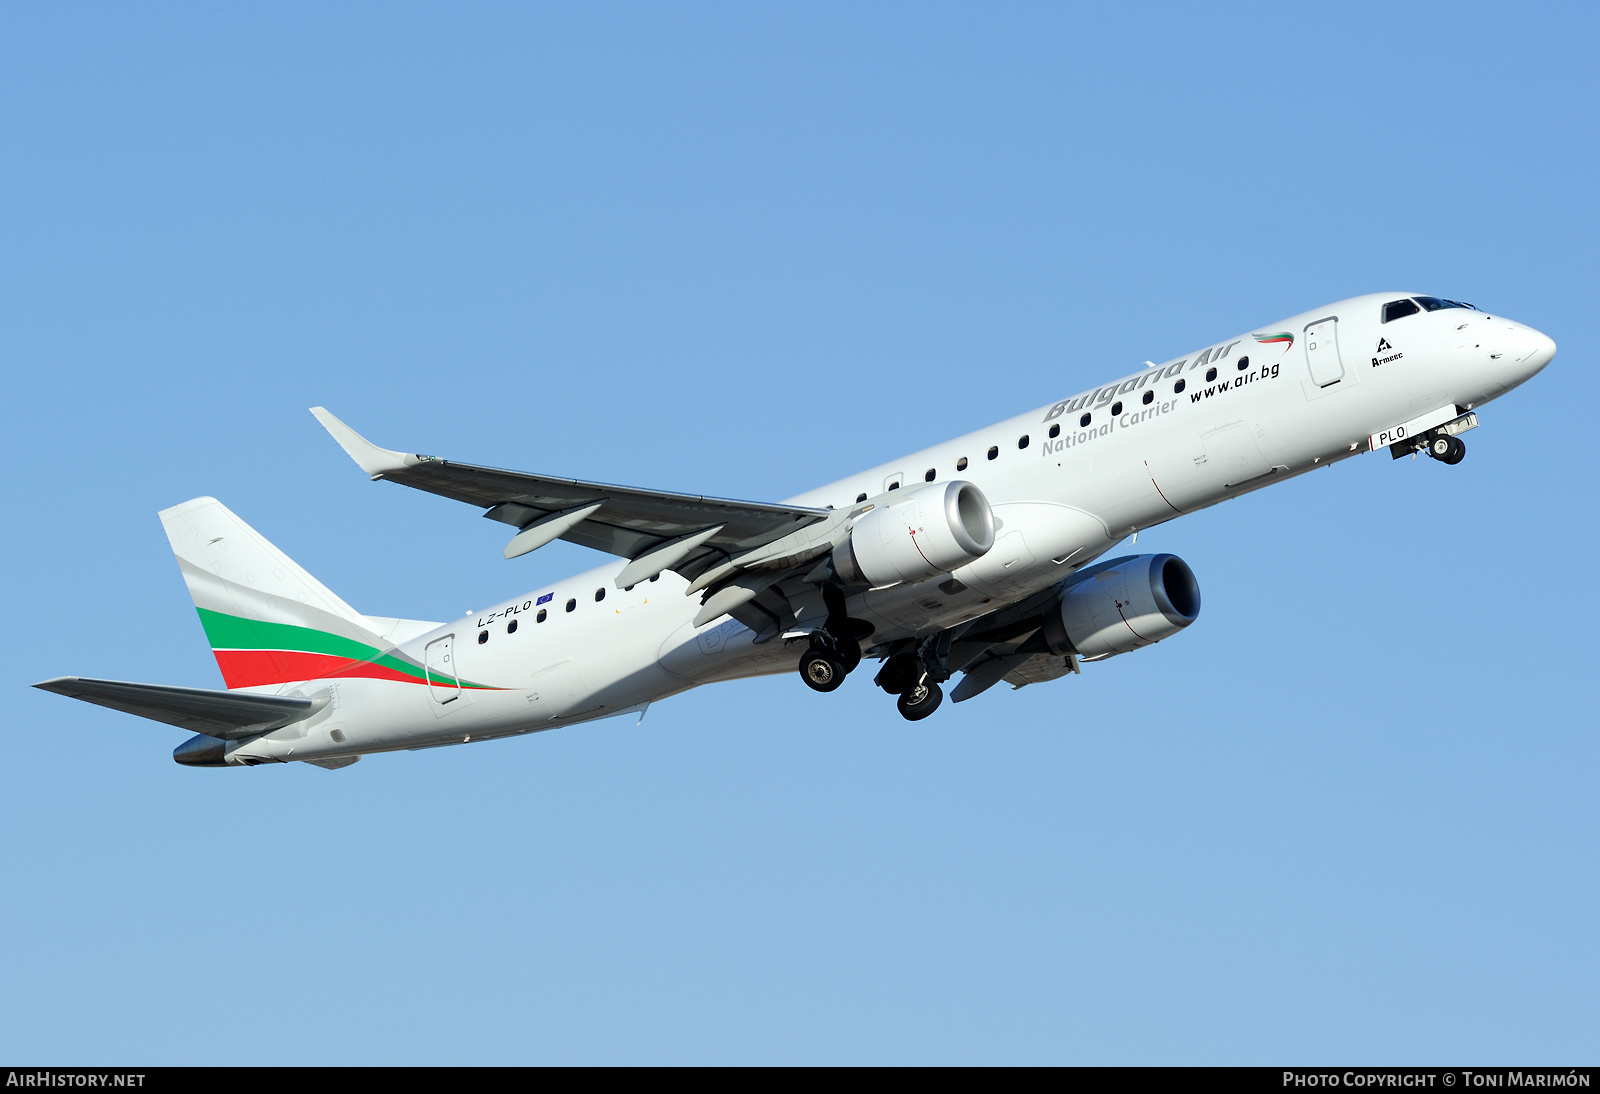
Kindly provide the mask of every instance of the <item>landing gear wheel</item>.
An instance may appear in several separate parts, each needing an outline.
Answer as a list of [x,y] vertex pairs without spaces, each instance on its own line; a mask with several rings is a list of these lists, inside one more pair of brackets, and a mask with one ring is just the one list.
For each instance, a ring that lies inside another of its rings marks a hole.
[[837,656],[846,673],[853,672],[859,665],[862,659],[860,643],[851,637],[838,642]]
[[1429,443],[1427,451],[1430,457],[1448,465],[1458,464],[1465,456],[1465,443],[1457,437],[1446,435],[1440,435],[1433,438]]
[[932,682],[915,685],[901,696],[897,703],[897,708],[902,716],[909,721],[917,721],[928,717],[940,706],[943,696],[942,688]]
[[818,692],[831,692],[839,687],[847,674],[845,667],[828,651],[813,647],[801,658],[799,669],[800,674],[807,685]]

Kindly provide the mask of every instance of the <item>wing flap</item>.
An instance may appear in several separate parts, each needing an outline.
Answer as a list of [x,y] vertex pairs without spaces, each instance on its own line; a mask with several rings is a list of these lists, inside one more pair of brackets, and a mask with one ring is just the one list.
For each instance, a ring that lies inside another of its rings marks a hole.
[[305,719],[327,704],[327,698],[311,699],[73,677],[61,677],[35,684],[36,688],[164,723],[224,740],[234,740],[252,736]]
[[952,701],[959,703],[972,698],[989,689],[1029,660],[1029,655],[1015,653],[991,658],[966,670],[962,679],[952,692]]
[[1031,655],[1021,664],[1007,672],[1003,678],[1016,689],[1032,684],[1048,682],[1057,679],[1074,672],[1073,663],[1068,657],[1045,653]]

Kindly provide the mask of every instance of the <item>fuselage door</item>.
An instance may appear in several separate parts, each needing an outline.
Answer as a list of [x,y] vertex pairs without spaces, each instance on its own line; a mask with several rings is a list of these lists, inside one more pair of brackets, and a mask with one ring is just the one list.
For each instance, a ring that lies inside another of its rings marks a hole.
[[1238,422],[1204,433],[1201,438],[1206,454],[1210,480],[1213,490],[1216,485],[1230,488],[1252,480],[1270,471],[1270,465],[1261,452],[1248,422]]
[[451,702],[459,698],[461,690],[453,658],[453,635],[448,635],[427,645],[425,653],[425,670],[431,695],[436,702],[443,704]]
[[1306,357],[1313,382],[1320,388],[1325,388],[1342,380],[1344,372],[1339,352],[1337,334],[1337,317],[1330,317],[1309,324],[1304,328]]

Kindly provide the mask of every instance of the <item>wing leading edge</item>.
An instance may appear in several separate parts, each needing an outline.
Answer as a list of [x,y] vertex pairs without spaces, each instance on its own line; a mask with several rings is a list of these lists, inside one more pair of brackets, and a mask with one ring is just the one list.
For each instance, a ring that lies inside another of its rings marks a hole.
[[[753,568],[772,569],[806,554],[813,542],[830,540],[842,514],[830,510],[674,493],[490,468],[378,448],[322,407],[311,411],[353,460],[374,480],[383,479],[484,508],[484,516],[520,529],[505,551],[512,558],[558,538],[631,560],[616,580],[619,588],[670,569],[700,588],[724,585],[740,571]],[[799,551],[786,551],[778,542],[793,539]]]

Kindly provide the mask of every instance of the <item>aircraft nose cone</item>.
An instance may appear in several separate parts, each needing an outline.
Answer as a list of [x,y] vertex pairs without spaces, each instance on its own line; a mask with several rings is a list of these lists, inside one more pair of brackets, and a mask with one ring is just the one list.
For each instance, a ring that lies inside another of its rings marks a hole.
[[1533,370],[1541,369],[1551,361],[1557,352],[1557,345],[1548,335],[1530,328],[1526,332],[1532,343],[1530,350],[1523,360],[1523,364]]
[[1519,382],[1537,373],[1554,357],[1556,346],[1552,339],[1537,330],[1518,324],[1510,324],[1501,343],[1503,356],[1502,363]]

